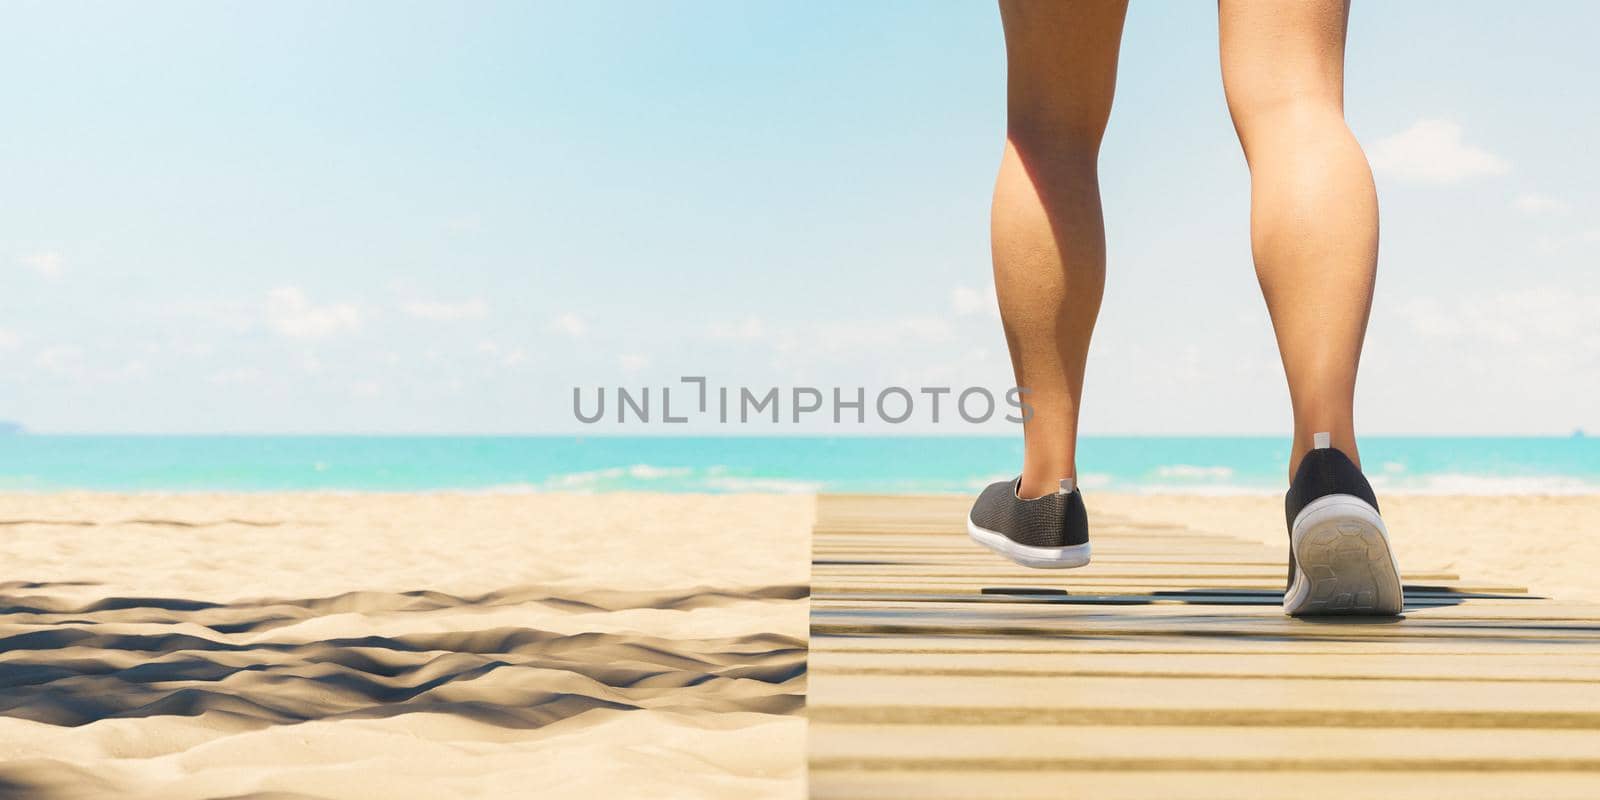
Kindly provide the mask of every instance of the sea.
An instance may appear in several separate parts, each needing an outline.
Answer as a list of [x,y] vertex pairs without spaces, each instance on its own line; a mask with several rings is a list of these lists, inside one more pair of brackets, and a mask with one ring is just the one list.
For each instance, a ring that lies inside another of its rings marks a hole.
[[[759,492],[968,493],[1016,473],[1023,452],[1020,437],[944,436],[847,437],[427,436],[145,436],[0,434],[0,491],[235,492],[315,491],[334,492]],[[1365,470],[1379,493],[1578,494],[1600,492],[1600,438],[1576,435],[1569,437],[1363,437],[1361,450]],[[1086,491],[1207,494],[1279,493],[1285,488],[1289,441],[1284,437],[1091,436],[1080,441],[1079,481]]]

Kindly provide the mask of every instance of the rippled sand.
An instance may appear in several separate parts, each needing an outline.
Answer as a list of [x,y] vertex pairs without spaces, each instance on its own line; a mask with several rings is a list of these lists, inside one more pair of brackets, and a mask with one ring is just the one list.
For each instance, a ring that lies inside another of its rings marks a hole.
[[810,498],[764,496],[260,495],[213,496],[0,495],[5,579],[0,589],[0,796],[74,798],[687,796],[796,797],[804,794],[804,687]]

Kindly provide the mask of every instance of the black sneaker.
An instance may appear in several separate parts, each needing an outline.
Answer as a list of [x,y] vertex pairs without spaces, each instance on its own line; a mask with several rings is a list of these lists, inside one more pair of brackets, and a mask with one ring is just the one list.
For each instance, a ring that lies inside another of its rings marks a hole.
[[1087,565],[1090,560],[1086,512],[1081,495],[1074,487],[1072,479],[1062,479],[1058,493],[1024,501],[1017,496],[1020,479],[992,483],[977,498],[968,519],[969,536],[978,543],[1023,566],[1046,569],[1072,568]]
[[1342,452],[1330,446],[1328,433],[1314,435],[1314,448],[1304,458],[1285,497],[1286,519],[1290,540],[1289,573],[1283,604],[1285,614],[1293,616],[1341,614],[1352,615],[1395,615],[1401,612],[1404,598],[1398,567],[1393,557],[1375,495],[1359,468]]

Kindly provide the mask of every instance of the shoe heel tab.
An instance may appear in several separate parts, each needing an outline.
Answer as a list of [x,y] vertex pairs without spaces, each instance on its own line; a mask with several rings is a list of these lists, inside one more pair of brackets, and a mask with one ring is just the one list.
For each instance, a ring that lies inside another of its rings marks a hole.
[[1317,432],[1312,435],[1312,449],[1307,452],[1303,458],[1302,465],[1309,462],[1327,463],[1334,462],[1347,462],[1354,469],[1354,461],[1343,451],[1331,444],[1331,434],[1327,432]]
[[1315,448],[1305,453],[1290,483],[1298,484],[1310,479],[1317,474],[1354,472],[1360,474],[1359,468],[1354,463],[1344,452],[1333,446]]

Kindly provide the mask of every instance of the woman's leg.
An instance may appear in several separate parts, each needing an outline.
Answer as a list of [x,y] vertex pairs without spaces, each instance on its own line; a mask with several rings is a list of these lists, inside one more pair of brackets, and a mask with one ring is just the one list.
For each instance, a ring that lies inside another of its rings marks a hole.
[[1111,107],[1126,0],[1061,0],[1053,2],[1000,1],[1007,51],[1007,140],[995,189],[992,210],[992,251],[997,294],[1017,384],[1031,391],[1026,397],[1034,413],[1024,425],[1025,457],[1019,493],[1024,499],[1054,493],[1061,478],[1075,477],[1075,445],[1085,360],[1104,284],[1105,244],[1097,174],[1098,150]]
[[1289,466],[1291,476],[1318,432],[1330,432],[1332,445],[1359,463],[1353,421],[1353,398],[1358,363],[1372,299],[1378,248],[1378,204],[1369,165],[1343,117],[1343,64],[1348,0],[1219,0],[1222,72],[1229,108],[1252,175],[1251,238],[1257,274],[1273,322],[1294,408],[1295,434]]

